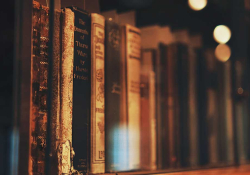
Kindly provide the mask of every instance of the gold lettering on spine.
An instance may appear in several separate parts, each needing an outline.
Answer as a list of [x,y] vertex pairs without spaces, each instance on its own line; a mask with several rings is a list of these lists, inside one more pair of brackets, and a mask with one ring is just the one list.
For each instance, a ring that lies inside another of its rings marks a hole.
[[62,50],[61,73],[61,135],[61,145],[60,143],[61,151],[61,174],[69,174],[71,167],[71,160],[70,162],[71,156],[72,134],[72,108],[73,86],[73,69],[74,47],[74,14],[71,10],[66,8],[63,17],[62,41]]

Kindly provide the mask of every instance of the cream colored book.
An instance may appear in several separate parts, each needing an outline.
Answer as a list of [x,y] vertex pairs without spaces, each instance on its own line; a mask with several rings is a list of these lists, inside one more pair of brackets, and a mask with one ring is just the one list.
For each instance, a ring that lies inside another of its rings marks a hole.
[[105,112],[104,95],[104,71],[105,51],[104,47],[105,33],[105,18],[101,15],[92,12],[91,17],[91,134],[90,138],[91,142],[90,171],[92,173],[105,173],[105,117],[104,110]]
[[140,165],[140,74],[141,52],[141,37],[140,30],[133,26],[127,24],[122,27],[122,39],[124,48],[122,48],[123,52],[123,67],[124,67],[122,75],[123,75],[123,79],[122,88],[126,90],[125,95],[125,99],[123,98],[124,105],[126,106],[126,115],[123,121],[127,123],[127,137],[126,144],[128,145],[127,149],[128,153],[127,155],[128,165],[128,169],[131,170],[139,169]]
[[60,159],[59,166],[59,171],[62,175],[63,173],[67,174],[71,172],[71,157],[72,135],[72,109],[73,87],[73,72],[74,46],[74,14],[71,10],[66,8],[63,13],[62,28],[62,49],[61,72],[61,90],[60,88],[61,96],[61,101],[60,105],[61,105],[60,117],[61,123],[60,128],[61,134],[60,151],[59,155]]

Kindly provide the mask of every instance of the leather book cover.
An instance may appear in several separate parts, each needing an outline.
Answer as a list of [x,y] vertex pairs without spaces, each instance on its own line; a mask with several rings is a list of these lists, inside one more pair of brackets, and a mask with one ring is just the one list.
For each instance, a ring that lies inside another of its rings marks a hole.
[[30,160],[31,166],[31,172],[35,174],[40,173],[44,173],[45,169],[45,151],[46,145],[47,111],[47,82],[48,60],[48,33],[49,27],[48,8],[40,5],[40,4],[34,1],[33,4],[33,17],[32,21],[33,25],[33,54],[31,60],[32,65],[31,70],[32,90],[31,95],[32,100],[31,103],[31,110],[32,108],[30,119],[31,141],[31,156]]

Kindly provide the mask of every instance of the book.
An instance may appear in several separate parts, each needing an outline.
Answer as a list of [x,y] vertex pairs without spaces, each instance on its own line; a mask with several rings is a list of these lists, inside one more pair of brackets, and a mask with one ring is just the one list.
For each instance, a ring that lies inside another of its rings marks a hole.
[[32,89],[31,96],[32,99],[31,104],[30,128],[31,132],[31,141],[30,139],[31,147],[31,172],[34,174],[40,173],[43,174],[45,170],[45,154],[46,142],[47,120],[47,83],[48,61],[48,44],[49,40],[48,37],[49,23],[48,12],[48,8],[39,4],[33,0],[33,11],[34,11],[32,20],[33,26],[33,54],[31,60],[32,67],[31,68],[31,85]]
[[188,82],[189,88],[188,98],[189,100],[189,129],[190,147],[189,145],[190,151],[189,149],[190,155],[190,166],[194,167],[198,166],[199,160],[199,149],[198,145],[199,141],[198,134],[198,114],[197,93],[197,78],[196,74],[197,70],[197,59],[198,59],[197,55],[196,50],[201,48],[202,46],[202,39],[201,35],[192,35],[190,38],[188,46],[189,59],[188,70],[189,68],[188,74],[189,84]]
[[58,174],[60,169],[59,165],[58,154],[58,147],[60,143],[60,134],[61,136],[60,127],[61,127],[60,122],[60,80],[61,78],[60,73],[61,67],[60,69],[61,61],[61,14],[61,10],[55,10],[54,13],[54,22],[53,49],[53,61],[52,80],[53,78],[52,85],[52,109],[51,114],[52,112],[51,121],[51,151],[51,161],[54,166],[51,166],[51,174]]
[[176,72],[177,88],[177,92],[178,109],[179,107],[178,114],[179,118],[177,120],[178,127],[175,129],[178,129],[178,136],[177,136],[179,144],[178,149],[177,149],[179,153],[179,160],[180,166],[185,167],[189,166],[190,155],[189,154],[190,147],[189,138],[189,95],[189,76],[188,78],[189,72],[188,66],[189,64],[189,58],[187,45],[178,42],[177,47],[177,68]]
[[152,50],[143,50],[142,52],[141,71],[141,135],[141,169],[148,170],[155,170],[156,168],[156,126],[155,93],[155,75],[153,61],[153,55],[154,57]]
[[[161,71],[164,70],[163,67],[160,57],[161,57],[161,46],[172,43],[173,42],[173,38],[170,27],[169,26],[165,26],[151,25],[153,26],[148,26],[140,28],[141,32],[142,44],[142,48],[147,52],[151,52],[152,56],[153,66],[153,70],[155,74],[155,104],[156,126],[156,138],[157,146],[156,150],[157,158],[157,168],[159,169],[163,169],[163,160],[167,157],[162,153],[167,149],[163,150],[162,147],[166,148],[163,144],[166,140],[165,136],[166,132],[164,131],[166,127],[162,125],[162,104],[161,106],[162,100],[162,95],[161,87],[162,83],[161,79],[162,77]],[[155,105],[149,105],[152,107]],[[149,79],[152,80],[154,79]]]
[[122,88],[126,90],[126,92],[123,91],[122,100],[123,104],[126,108],[127,112],[123,114],[123,121],[127,123],[126,125],[127,131],[127,146],[128,152],[127,156],[128,164],[128,170],[135,170],[140,168],[140,73],[141,51],[141,41],[140,30],[133,26],[127,24],[122,27],[122,37],[123,57],[122,64],[123,68],[122,77],[124,82],[122,84]]
[[65,8],[62,17],[62,49],[61,68],[60,97],[60,102],[61,107],[60,116],[60,132],[61,136],[60,140],[59,155],[60,159],[59,166],[60,167],[59,172],[63,174],[64,173],[70,173],[72,167],[71,163],[72,147],[72,118],[73,118],[72,114],[73,98],[73,72],[74,50],[74,13],[69,9]]
[[120,117],[121,109],[120,111],[121,105],[121,34],[120,27],[117,23],[110,19],[105,21],[105,81],[105,139],[105,153],[106,157],[105,162],[105,168],[106,172],[112,172],[125,170],[122,155],[123,157],[123,149],[121,149],[122,145],[121,145],[123,137],[119,137],[123,134],[120,128],[121,121]]
[[160,82],[161,82],[160,86],[161,96],[160,103],[161,101],[161,117],[162,139],[162,148],[164,148],[161,153],[165,156],[162,157],[162,167],[164,168],[175,167],[179,165],[179,159],[178,155],[179,153],[178,148],[179,144],[178,135],[178,114],[177,84],[176,80],[177,62],[177,45],[175,44],[166,45],[162,43],[159,45],[160,51],[161,77]]
[[105,79],[104,75],[105,53],[104,43],[105,37],[105,18],[99,14],[93,13],[91,15],[91,126],[91,131],[90,138],[91,142],[90,153],[91,154],[90,161],[90,173],[105,173],[105,112],[104,114],[105,108],[105,99],[104,94],[105,90],[104,83]]
[[219,161],[219,160],[221,152],[219,152],[219,115],[218,110],[219,112],[218,103],[218,84],[217,67],[218,63],[214,55],[214,50],[209,48],[205,50],[205,56],[207,75],[207,85],[206,89],[207,97],[207,105],[206,122],[208,129],[208,138],[207,136],[208,142],[208,148],[209,164],[214,165],[220,162]]
[[77,7],[73,6],[65,9],[71,10],[75,17],[72,20],[73,25],[72,29],[74,32],[74,67],[72,68],[73,74],[73,90],[72,113],[73,117],[72,122],[72,146],[74,150],[75,154],[73,159],[73,163],[74,169],[81,173],[90,172],[90,137],[91,101],[91,63],[91,47],[90,43],[91,37],[91,18],[89,13]]

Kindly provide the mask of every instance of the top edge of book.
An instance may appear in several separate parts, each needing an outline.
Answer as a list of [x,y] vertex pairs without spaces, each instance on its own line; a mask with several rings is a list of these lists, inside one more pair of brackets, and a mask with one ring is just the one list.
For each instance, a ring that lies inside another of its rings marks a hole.
[[98,13],[91,13],[91,17],[92,16],[100,18],[104,18],[102,19],[105,20],[105,17],[102,15]]
[[141,35],[141,30],[138,28],[132,25],[128,24],[123,24],[122,26],[128,29],[128,30],[132,30],[139,35]]
[[90,13],[87,11],[78,7],[74,6],[69,6],[64,8],[62,9],[64,9],[68,8],[72,10],[73,11],[77,11],[83,14],[90,16]]

